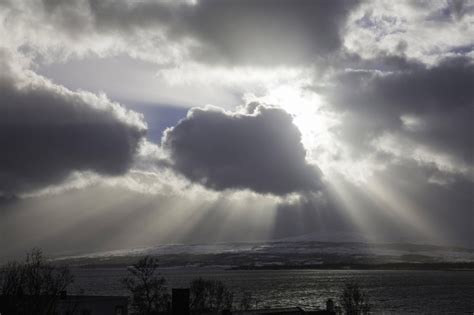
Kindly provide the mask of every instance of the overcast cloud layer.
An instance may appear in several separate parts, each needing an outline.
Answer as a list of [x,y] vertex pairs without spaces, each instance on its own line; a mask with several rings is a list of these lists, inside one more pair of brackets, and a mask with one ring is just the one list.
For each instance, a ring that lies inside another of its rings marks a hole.
[[[109,248],[113,239],[136,246],[142,243],[238,240],[247,225],[255,228],[248,239],[278,238],[328,229],[363,233],[368,241],[399,240],[460,244],[472,247],[474,171],[472,119],[474,115],[474,4],[473,0],[405,1],[295,0],[108,1],[0,0],[0,193],[6,216],[16,227],[12,231],[29,229],[36,216],[35,199],[47,205],[66,204],[71,225],[88,222],[78,204],[83,196],[97,199],[97,222],[115,231],[120,222],[106,222],[113,214],[105,207],[117,208],[124,218],[144,217],[140,224],[131,222],[127,233],[137,232],[134,243],[91,226],[94,236],[110,235]],[[64,234],[60,228],[46,238],[41,228],[35,238],[23,238],[25,248],[40,239],[52,243]],[[162,219],[184,228],[180,236],[162,224]],[[89,237],[75,238],[73,243],[82,248]],[[147,222],[152,221],[164,231],[157,234]],[[223,231],[211,231],[217,217]],[[109,201],[122,194],[123,204]],[[5,237],[21,240],[21,236],[12,232]],[[160,136],[162,126],[170,127]],[[27,218],[17,216],[24,210]]]

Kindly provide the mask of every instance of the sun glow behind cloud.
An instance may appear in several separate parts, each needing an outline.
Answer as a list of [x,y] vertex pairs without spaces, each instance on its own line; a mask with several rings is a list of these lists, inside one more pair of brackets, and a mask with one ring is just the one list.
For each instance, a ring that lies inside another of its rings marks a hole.
[[[322,98],[315,92],[305,88],[304,80],[294,83],[268,87],[266,96],[258,97],[252,94],[248,94],[243,98],[247,101],[257,101],[281,107],[294,116],[293,123],[297,125],[302,135],[302,142],[307,152],[307,160],[321,169],[329,189],[328,191],[359,231],[365,236],[367,241],[375,242],[380,240],[385,231],[375,225],[370,218],[374,216],[383,217],[406,231],[406,239],[412,237],[439,244],[444,243],[443,237],[437,233],[435,228],[423,214],[414,201],[402,195],[381,178],[374,176],[375,172],[382,171],[385,167],[384,163],[379,161],[373,156],[369,155],[364,158],[351,160],[347,158],[350,154],[331,129],[341,123],[340,117],[332,113],[325,105]],[[367,209],[368,203],[379,212],[373,213]],[[365,195],[365,203],[360,201],[361,195]],[[352,191],[347,185],[353,186]],[[374,152],[378,149],[374,145]]]
[[307,80],[301,79],[298,81],[290,82],[285,84],[271,85],[266,87],[267,93],[263,96],[257,96],[252,93],[247,93],[244,97],[245,102],[256,101],[280,107],[282,108],[293,116],[293,123],[297,126],[301,133],[302,137],[302,142],[307,152],[307,160],[311,163],[316,163],[323,171],[328,167],[323,155],[328,151],[333,143],[333,136],[330,131],[330,128],[338,124],[338,120],[336,116],[324,110],[323,102],[319,95],[313,91],[305,87]]
[[252,93],[248,93],[243,97],[246,103],[256,101],[281,107],[293,116],[293,122],[301,132],[303,145],[307,153],[306,159],[321,170],[328,180],[335,174],[341,174],[348,180],[356,184],[366,184],[374,171],[382,169],[384,166],[377,162],[373,156],[369,155],[363,158],[354,159],[350,158],[351,153],[345,144],[341,142],[335,129],[341,126],[343,116],[333,111],[330,105],[325,103],[324,99],[314,91],[307,88],[308,81],[303,77],[298,80],[281,84],[267,85],[265,89],[267,93],[263,96],[257,96]]

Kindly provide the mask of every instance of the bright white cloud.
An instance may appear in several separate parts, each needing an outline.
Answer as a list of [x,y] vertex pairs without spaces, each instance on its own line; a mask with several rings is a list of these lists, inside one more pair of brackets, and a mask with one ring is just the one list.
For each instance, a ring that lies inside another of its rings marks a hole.
[[344,39],[345,47],[350,51],[358,54],[365,58],[372,58],[382,54],[404,55],[409,58],[413,58],[432,65],[444,57],[456,54],[461,50],[468,50],[464,53],[474,50],[474,40],[472,36],[472,26],[474,22],[474,1],[465,1],[460,11],[455,8],[455,1],[440,0],[436,1],[411,1],[407,0],[397,1],[367,1],[351,14]]

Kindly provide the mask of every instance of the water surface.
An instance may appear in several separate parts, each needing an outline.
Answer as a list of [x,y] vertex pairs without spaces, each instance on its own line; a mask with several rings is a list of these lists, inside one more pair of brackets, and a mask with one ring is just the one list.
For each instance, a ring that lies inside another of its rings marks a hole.
[[[357,281],[362,287],[366,289],[376,310],[386,313],[425,313],[429,314],[464,313],[474,313],[474,271],[430,271],[336,270],[233,270],[211,269],[185,269],[166,269],[160,270],[161,275],[167,279],[169,287],[187,287],[192,279],[199,277],[222,280],[237,295],[244,290],[250,290],[259,302],[259,307],[269,306],[274,307],[299,306],[308,309],[323,307],[326,298],[336,298],[344,283],[348,281]],[[85,294],[110,295],[126,295],[127,291],[121,286],[120,279],[127,275],[126,268],[97,268],[95,269],[74,269],[76,280],[75,286],[83,289]]]

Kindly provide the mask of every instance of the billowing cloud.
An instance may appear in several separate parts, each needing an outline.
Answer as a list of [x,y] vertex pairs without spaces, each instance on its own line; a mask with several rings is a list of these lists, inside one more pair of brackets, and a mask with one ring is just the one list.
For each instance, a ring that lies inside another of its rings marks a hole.
[[474,49],[474,42],[471,35],[474,18],[474,1],[468,0],[414,1],[406,0],[394,1],[383,0],[379,1],[366,1],[354,11],[347,23],[346,33],[344,37],[344,44],[347,49],[366,58],[372,58],[383,53],[387,53],[417,59],[432,65],[446,57],[467,54],[473,55]]
[[446,58],[436,66],[424,66],[418,63],[405,64],[403,68],[392,71],[382,71],[371,69],[349,69],[339,75],[327,96],[336,110],[345,114],[343,128],[339,128],[338,135],[360,155],[364,155],[375,147],[386,153],[405,158],[411,158],[423,163],[431,164],[442,170],[472,176],[474,164],[472,150],[474,143],[471,121],[474,113],[474,65],[470,59],[463,57]]
[[118,104],[112,102],[105,97],[81,91],[73,92],[55,84],[31,72],[15,69],[13,61],[9,59],[8,53],[2,52],[0,63],[1,74],[0,79],[0,147],[2,151],[0,158],[0,195],[12,195],[59,183],[74,171],[90,171],[107,175],[117,175],[126,172],[130,166],[141,139],[144,135],[146,127],[137,113],[126,110]]
[[173,168],[191,180],[215,190],[236,189],[249,189],[259,193],[266,193],[281,195],[299,191],[317,191],[320,184],[320,175],[316,167],[307,164],[305,158],[306,153],[301,143],[301,135],[298,129],[292,122],[292,117],[283,110],[252,103],[247,108],[247,113],[230,113],[217,108],[194,108],[190,110],[187,117],[179,122],[176,126],[167,130],[162,140],[164,148],[169,150]]
[[199,2],[182,21],[180,31],[184,34],[193,34],[204,46],[197,59],[211,61],[221,60],[233,63],[249,63],[261,65],[280,63],[298,64],[304,62],[314,62],[316,58],[337,51],[341,45],[341,32],[350,11],[357,6],[358,1],[347,1],[343,0],[329,1],[318,1],[304,0],[288,1],[280,0],[264,1],[240,0],[230,1],[207,0]]
[[[91,52],[103,55],[126,53],[134,57],[162,63],[179,62],[187,58],[207,63],[254,64],[265,65],[305,63],[311,62],[320,55],[326,55],[340,48],[342,41],[340,36],[349,12],[357,5],[358,1],[335,0],[329,1],[315,1],[307,0],[287,1],[277,0],[265,1],[237,0],[227,1],[203,0],[195,2],[177,1],[78,1],[68,2],[46,0],[42,1],[6,1],[3,5],[4,11],[3,16],[9,29],[22,36],[7,36],[19,45],[26,45],[42,56],[53,53],[65,56],[80,55]],[[55,39],[49,36],[51,29],[56,31]]]
[[181,0],[173,1],[111,1],[106,1],[6,0],[0,2],[0,45],[8,45],[30,60],[37,72],[73,90],[78,88],[90,91],[105,91],[109,97],[124,103],[153,103],[187,107],[217,104],[229,109],[240,104],[244,93],[260,93],[269,89],[274,82],[285,82],[302,79],[306,80],[316,61],[324,61],[326,57],[337,53],[342,47],[346,21],[351,12],[360,5],[358,0],[344,0],[320,1],[304,0],[288,1],[280,0],[258,1],[240,0],[223,1],[208,0],[192,1]]

